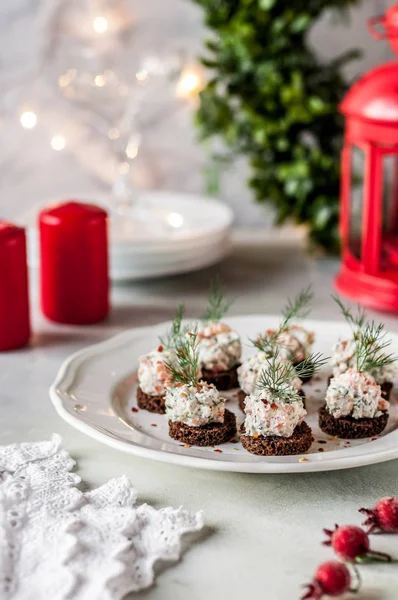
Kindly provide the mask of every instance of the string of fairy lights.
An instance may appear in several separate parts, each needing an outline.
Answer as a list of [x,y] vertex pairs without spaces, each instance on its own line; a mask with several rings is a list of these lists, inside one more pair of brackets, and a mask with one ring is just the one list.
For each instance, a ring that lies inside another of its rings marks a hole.
[[[102,12],[100,4],[95,0],[96,13],[89,16],[89,22],[79,19],[80,35],[83,30],[86,37],[92,35],[95,40],[104,39],[108,36],[113,36],[123,29],[124,25],[119,15],[108,10]],[[189,63],[182,66],[177,79],[174,92],[176,101],[194,102],[204,84],[204,75],[200,65]],[[19,112],[19,122],[21,127],[27,131],[35,129],[47,116],[46,111],[41,114],[40,109],[25,103],[23,107]],[[149,57],[135,73],[135,84],[144,85],[152,73],[157,73],[162,67],[162,60],[158,58],[154,60]],[[60,74],[57,81],[57,85],[64,98],[73,94],[72,85],[77,75],[76,68],[70,67]],[[69,146],[70,139],[67,131],[54,130],[48,132],[47,141],[54,152],[60,152]],[[92,85],[97,88],[104,88],[112,83],[112,79],[117,75],[110,69],[92,75],[93,79]],[[132,159],[137,155],[139,142],[137,137],[128,143],[125,149],[127,158]],[[121,134],[116,124],[109,127],[107,134],[110,140],[117,140]],[[118,93],[123,94],[120,86]],[[126,98],[128,95],[128,90],[126,90]]]

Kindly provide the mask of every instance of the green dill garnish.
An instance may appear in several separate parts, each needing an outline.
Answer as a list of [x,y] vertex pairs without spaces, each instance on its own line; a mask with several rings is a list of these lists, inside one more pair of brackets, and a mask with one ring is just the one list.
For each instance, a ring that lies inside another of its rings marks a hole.
[[258,350],[264,353],[269,357],[272,357],[278,350],[280,346],[277,342],[277,337],[274,333],[268,336],[261,335],[256,339],[249,339],[250,343]]
[[227,312],[232,304],[232,301],[227,301],[225,300],[223,291],[219,276],[217,276],[211,283],[207,307],[202,319],[207,322],[216,322],[220,321]]
[[367,314],[365,310],[359,305],[357,305],[356,310],[356,314],[354,314],[352,310],[343,304],[340,298],[336,295],[332,295],[333,300],[337,303],[345,319],[350,326],[354,330],[354,334],[361,330],[365,326],[367,319]]
[[177,306],[175,315],[170,328],[165,337],[158,337],[161,344],[165,349],[170,350],[174,348],[178,342],[179,337],[185,332],[181,330],[182,325],[182,321],[184,316],[185,308],[183,304]]
[[355,359],[358,372],[370,372],[376,369],[382,368],[391,364],[398,359],[395,355],[386,353],[385,349],[391,345],[391,340],[386,339],[387,332],[385,331],[383,323],[377,324],[373,321],[362,327],[360,334],[355,344]]
[[295,366],[289,361],[281,361],[278,352],[267,360],[269,366],[261,372],[257,382],[256,387],[261,390],[268,391],[272,397],[287,402],[299,400],[302,398],[292,384],[293,379],[297,377],[301,378],[305,378],[315,373],[327,362],[328,358],[323,358],[320,353],[312,354],[302,361],[299,365]]
[[312,286],[311,285],[298,293],[293,300],[289,298],[287,303],[282,312],[282,321],[279,327],[280,332],[285,331],[294,319],[301,320],[307,317],[310,311],[310,303],[312,302],[313,298]]
[[277,329],[269,335],[264,335],[260,336],[255,340],[250,340],[253,345],[259,350],[270,356],[274,355],[278,347],[283,346],[278,340],[282,333],[287,330],[293,319],[302,320],[309,314],[310,308],[309,306],[313,298],[313,294],[311,286],[309,286],[300,292],[292,299],[289,298],[286,305],[282,311],[282,319]]
[[385,331],[383,323],[377,324],[373,321],[367,323],[367,314],[364,309],[357,305],[356,314],[349,308],[345,306],[339,297],[334,295],[332,297],[339,306],[344,317],[352,329],[355,343],[355,350],[354,354],[356,367],[359,372],[371,372],[376,369],[382,368],[391,364],[397,360],[397,357],[392,354],[385,353],[384,350],[391,345],[391,340],[386,339],[387,332]]
[[190,385],[198,385],[198,379],[199,356],[198,345],[198,333],[196,327],[194,330],[188,331],[185,335],[178,338],[174,349],[176,356],[175,363],[166,362],[165,365],[172,377],[174,383],[180,383]]

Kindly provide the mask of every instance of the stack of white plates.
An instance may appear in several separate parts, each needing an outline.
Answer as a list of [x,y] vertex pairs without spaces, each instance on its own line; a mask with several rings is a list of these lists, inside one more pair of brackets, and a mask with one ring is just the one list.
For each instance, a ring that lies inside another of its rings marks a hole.
[[[233,216],[231,211],[227,206],[216,200],[201,196],[168,192],[146,192],[140,194],[138,205],[135,210],[115,213],[110,198],[74,197],[85,202],[90,201],[105,207],[110,212],[110,252],[111,278],[115,281],[147,279],[192,271],[215,264],[225,257],[230,249],[230,238]],[[28,228],[28,257],[30,268],[38,269],[39,264],[38,237],[36,223],[38,209],[24,216],[21,220]]]

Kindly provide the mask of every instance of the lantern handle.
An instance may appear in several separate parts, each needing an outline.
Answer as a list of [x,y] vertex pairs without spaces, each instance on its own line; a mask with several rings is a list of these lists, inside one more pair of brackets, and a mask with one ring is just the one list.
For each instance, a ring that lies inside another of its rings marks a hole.
[[[385,20],[384,15],[378,15],[368,19],[367,25],[372,37],[378,40],[387,39],[388,35],[385,29]],[[376,27],[379,25],[384,29],[380,32]]]

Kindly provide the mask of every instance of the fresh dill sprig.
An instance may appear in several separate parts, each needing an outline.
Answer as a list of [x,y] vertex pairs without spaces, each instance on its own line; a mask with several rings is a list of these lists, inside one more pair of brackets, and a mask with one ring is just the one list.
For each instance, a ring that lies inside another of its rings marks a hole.
[[286,329],[293,319],[301,320],[307,317],[310,311],[310,303],[312,302],[313,298],[312,286],[311,285],[301,291],[292,299],[289,298],[287,303],[282,312],[282,320],[279,327],[280,333]]
[[290,402],[301,399],[301,397],[292,385],[293,379],[297,377],[301,378],[305,378],[314,374],[327,362],[328,358],[323,358],[320,353],[316,353],[310,355],[298,365],[294,366],[290,361],[281,361],[278,352],[267,360],[269,366],[262,370],[256,385],[258,389],[269,391],[272,397],[277,398],[286,402]]
[[361,334],[356,341],[355,348],[355,358],[358,371],[363,372],[370,372],[375,369],[382,368],[391,364],[398,359],[395,355],[386,353],[385,349],[391,345],[391,340],[385,338],[387,334],[384,328],[384,324],[377,324],[373,321],[364,326],[361,331]]
[[189,385],[198,385],[198,379],[199,356],[198,343],[198,334],[197,327],[178,338],[174,349],[176,355],[176,359],[174,363],[166,362],[165,365],[172,377],[174,383],[181,383]]
[[367,314],[365,310],[359,305],[357,305],[356,314],[349,308],[343,304],[340,298],[336,295],[332,295],[333,300],[337,303],[345,319],[350,326],[354,331],[354,333],[358,333],[365,325],[367,321]]
[[271,357],[277,352],[281,345],[277,343],[277,337],[274,333],[269,336],[260,335],[257,339],[249,339],[250,343],[258,350],[264,353],[269,357]]
[[182,321],[184,316],[185,308],[183,304],[178,304],[175,315],[170,328],[165,337],[159,337],[159,341],[164,348],[169,350],[174,348],[178,342],[179,337],[185,332],[182,329]]
[[202,319],[208,322],[216,322],[220,321],[227,312],[232,304],[232,301],[225,301],[224,295],[221,283],[219,276],[217,276],[211,283],[207,307]]
[[315,374],[329,361],[330,357],[324,357],[321,353],[313,353],[311,354],[297,365],[294,367],[296,371],[297,376],[302,379],[305,379]]
[[273,398],[292,401],[301,399],[297,391],[291,384],[296,374],[293,364],[287,361],[280,361],[278,357],[274,355],[266,362],[268,363],[267,367],[263,369],[257,381],[256,385],[257,389],[269,392]]
[[253,345],[259,350],[271,356],[276,352],[278,346],[281,346],[279,339],[282,333],[286,330],[293,319],[303,319],[309,314],[310,308],[309,306],[313,298],[313,294],[311,286],[308,286],[292,299],[289,298],[286,305],[282,311],[282,319],[277,329],[269,335],[264,335],[260,336],[255,340],[250,340]]

